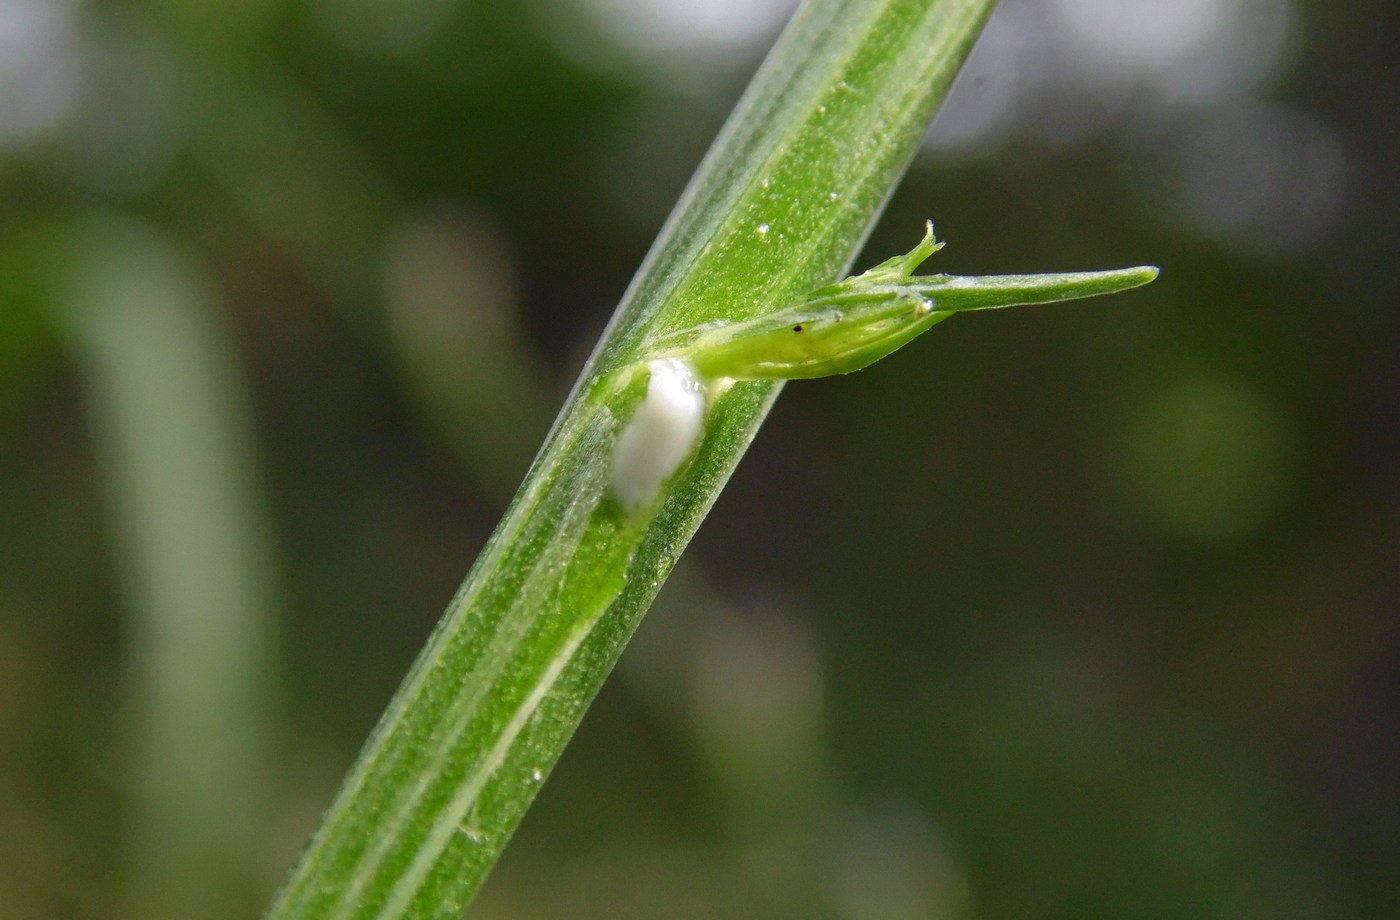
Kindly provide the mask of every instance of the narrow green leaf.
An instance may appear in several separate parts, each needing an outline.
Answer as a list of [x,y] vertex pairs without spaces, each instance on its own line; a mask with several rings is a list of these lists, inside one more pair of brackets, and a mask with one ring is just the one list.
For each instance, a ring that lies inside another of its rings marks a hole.
[[909,253],[890,259],[866,272],[806,294],[791,305],[744,322],[708,326],[673,334],[658,342],[656,356],[687,361],[702,377],[712,379],[807,379],[854,372],[886,356],[954,313],[1067,300],[1123,291],[1151,281],[1159,271],[1154,266],[1095,272],[973,277],[943,275],[913,276],[913,271],[944,244],[934,241],[931,222],[922,241]]
[[986,276],[932,276],[914,279],[919,283],[911,285],[920,295],[933,300],[937,312],[964,312],[1024,305],[1046,304],[1122,292],[1149,283],[1158,276],[1159,269],[1153,266],[1139,266],[1123,269],[1065,273]]

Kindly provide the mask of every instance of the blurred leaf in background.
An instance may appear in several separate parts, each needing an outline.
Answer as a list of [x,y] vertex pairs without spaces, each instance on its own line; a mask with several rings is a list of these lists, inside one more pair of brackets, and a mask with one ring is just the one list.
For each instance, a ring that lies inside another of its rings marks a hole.
[[[864,375],[792,386],[691,549],[692,570],[668,588],[477,904],[479,917],[1391,916],[1400,913],[1400,566],[1400,325],[1393,255],[1398,245],[1395,5],[1304,0],[1003,0],[870,249],[897,252],[928,216],[949,244],[939,268],[969,274],[1158,262],[1163,278],[1132,298],[954,323]],[[140,914],[147,633],[129,522],[135,498],[107,466],[117,426],[67,301],[80,274],[92,311],[132,290],[86,228],[188,281],[175,284],[226,389],[203,413],[213,435],[139,443],[197,467],[197,445],[231,445],[241,509],[260,548],[195,584],[250,591],[251,622],[277,671],[249,692],[258,720],[239,729],[258,788],[221,797],[241,864],[200,868],[224,880],[226,917],[252,914],[275,886],[498,515],[596,332],[791,4],[782,1],[538,0],[524,4],[339,0],[241,4],[0,1],[0,917],[35,918]],[[218,757],[208,738],[179,736],[192,765]],[[188,379],[161,371],[147,376],[178,396]]]

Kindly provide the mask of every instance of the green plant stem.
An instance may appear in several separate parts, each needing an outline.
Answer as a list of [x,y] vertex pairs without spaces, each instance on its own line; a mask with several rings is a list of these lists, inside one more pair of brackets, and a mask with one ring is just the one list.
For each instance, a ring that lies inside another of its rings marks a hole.
[[662,582],[757,430],[779,388],[770,381],[736,383],[709,405],[705,436],[690,464],[668,483],[652,515],[628,521],[603,497],[619,408],[586,398],[603,376],[639,361],[643,340],[710,321],[744,321],[844,275],[992,7],[992,0],[812,0],[800,10],[764,64],[658,239],[502,522],[376,729],[300,863],[267,914],[274,918],[456,917],[472,896],[515,828]]

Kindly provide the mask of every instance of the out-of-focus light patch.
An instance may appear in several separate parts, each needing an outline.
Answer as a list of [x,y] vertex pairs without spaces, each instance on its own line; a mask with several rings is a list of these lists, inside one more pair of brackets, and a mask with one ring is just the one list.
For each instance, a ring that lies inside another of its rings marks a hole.
[[461,212],[446,214],[422,212],[405,217],[389,240],[384,277],[386,306],[391,312],[391,325],[424,348],[440,348],[462,355],[482,336],[495,342],[502,326],[510,323],[516,297],[513,263],[499,230],[483,216]]
[[1022,84],[1029,57],[1034,53],[1030,46],[1035,30],[1024,21],[1034,17],[1034,10],[1012,5],[1001,17],[1000,27],[986,29],[958,76],[954,88],[939,111],[925,141],[926,148],[943,153],[955,154],[972,148],[990,145],[1011,127],[1025,90]]
[[723,52],[746,49],[776,32],[791,14],[796,5],[795,0],[661,0],[582,0],[586,5],[596,11],[615,36],[634,48],[655,54]]
[[1230,14],[1219,28],[1205,38],[1190,54],[1157,77],[1157,96],[1166,102],[1198,106],[1226,104],[1256,95],[1267,87],[1289,63],[1289,37],[1296,17],[1292,0],[1220,0],[1229,4]]
[[712,89],[715,71],[726,71],[737,63],[755,56],[775,37],[798,3],[794,0],[577,0],[535,0],[535,14],[542,30],[549,35],[561,52],[589,66],[612,68],[638,68],[666,83],[688,90]]
[[962,867],[948,856],[946,847],[924,817],[910,806],[892,806],[875,813],[867,813],[844,837],[841,858],[836,877],[836,897],[842,909],[841,915],[849,920],[941,920],[974,916],[970,887]]
[[1117,457],[1125,494],[1133,507],[1149,522],[1170,534],[1204,542],[1228,541],[1248,535],[1275,514],[1295,487],[1299,456],[1297,432],[1283,411],[1260,392],[1240,383],[1203,377],[1175,381],[1153,397],[1141,401],[1137,416],[1125,427]]
[[1242,0],[1055,0],[1054,4],[1065,22],[1075,32],[1075,39],[1083,51],[1101,60],[1105,66],[1118,70],[1169,70],[1181,66],[1193,57],[1198,49],[1226,27]]
[[426,419],[457,452],[481,485],[504,502],[509,500],[551,420],[556,398],[549,369],[532,349],[519,323],[513,259],[500,231],[484,214],[433,210],[409,214],[392,233],[386,247],[384,273],[385,317],[390,348]]
[[1037,72],[1041,86],[1057,87],[1056,91],[1045,93],[1032,105],[1023,106],[1015,115],[1017,130],[1051,147],[1063,148],[1087,141],[1121,122],[1139,94],[1139,89],[1131,80],[1100,80],[1086,74],[1080,62],[1056,55],[1042,61]]
[[1140,89],[1143,99],[1124,98],[1124,103],[1149,102],[1206,106],[1228,102],[1252,94],[1274,76],[1283,60],[1289,28],[1294,18],[1292,0],[1107,0],[1054,0],[1060,26],[1049,31],[1058,47],[1057,56],[1072,62],[1090,87],[1111,92],[1126,85]]
[[58,138],[58,168],[77,184],[106,197],[119,198],[136,194],[159,179],[180,140],[180,123],[174,90],[177,80],[172,60],[163,38],[149,24],[133,15],[100,16],[84,27],[82,95]]
[[1056,0],[1055,7],[1065,28],[1056,30],[1065,53],[1073,53],[1075,61],[1105,86],[1116,80],[1140,83],[1150,97],[1166,103],[1208,105],[1253,93],[1273,76],[1283,56],[1293,14],[1292,0],[1117,0]]
[[0,0],[0,149],[24,147],[42,137],[63,120],[77,103],[81,86],[77,51],[74,39],[74,12],[68,0]]
[[421,51],[439,34],[448,22],[454,7],[454,0],[416,0],[410,3],[403,3],[396,0],[321,0],[313,14],[326,34],[349,50],[372,57],[407,57]]
[[1167,217],[1196,233],[1247,254],[1276,257],[1291,256],[1321,241],[1338,223],[1346,198],[1348,165],[1341,141],[1327,123],[1305,112],[1274,106],[1242,105],[1214,113],[1190,133],[1148,139],[1149,176],[1143,201],[1150,215]]
[[1076,143],[1128,118],[1156,123],[1188,121],[1200,111],[1250,98],[1278,74],[1283,64],[1295,0],[1037,0],[1005,0],[998,6],[929,136],[929,150],[955,154],[991,150],[1013,135],[1027,136],[1056,145]]
[[720,785],[747,800],[756,796],[760,801],[801,796],[822,779],[814,774],[820,748],[822,676],[813,640],[798,621],[773,607],[747,610],[744,617],[716,617],[705,624],[696,653],[693,687],[695,717],[706,759]]

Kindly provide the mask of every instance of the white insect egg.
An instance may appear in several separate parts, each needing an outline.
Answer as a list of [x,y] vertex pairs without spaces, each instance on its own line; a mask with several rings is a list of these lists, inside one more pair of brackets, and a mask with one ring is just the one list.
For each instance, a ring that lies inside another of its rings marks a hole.
[[611,483],[614,496],[628,514],[634,514],[654,501],[666,479],[674,473],[690,455],[701,432],[705,409],[705,391],[693,368],[684,360],[661,359],[648,362],[650,375],[645,396],[619,436],[612,456]]

